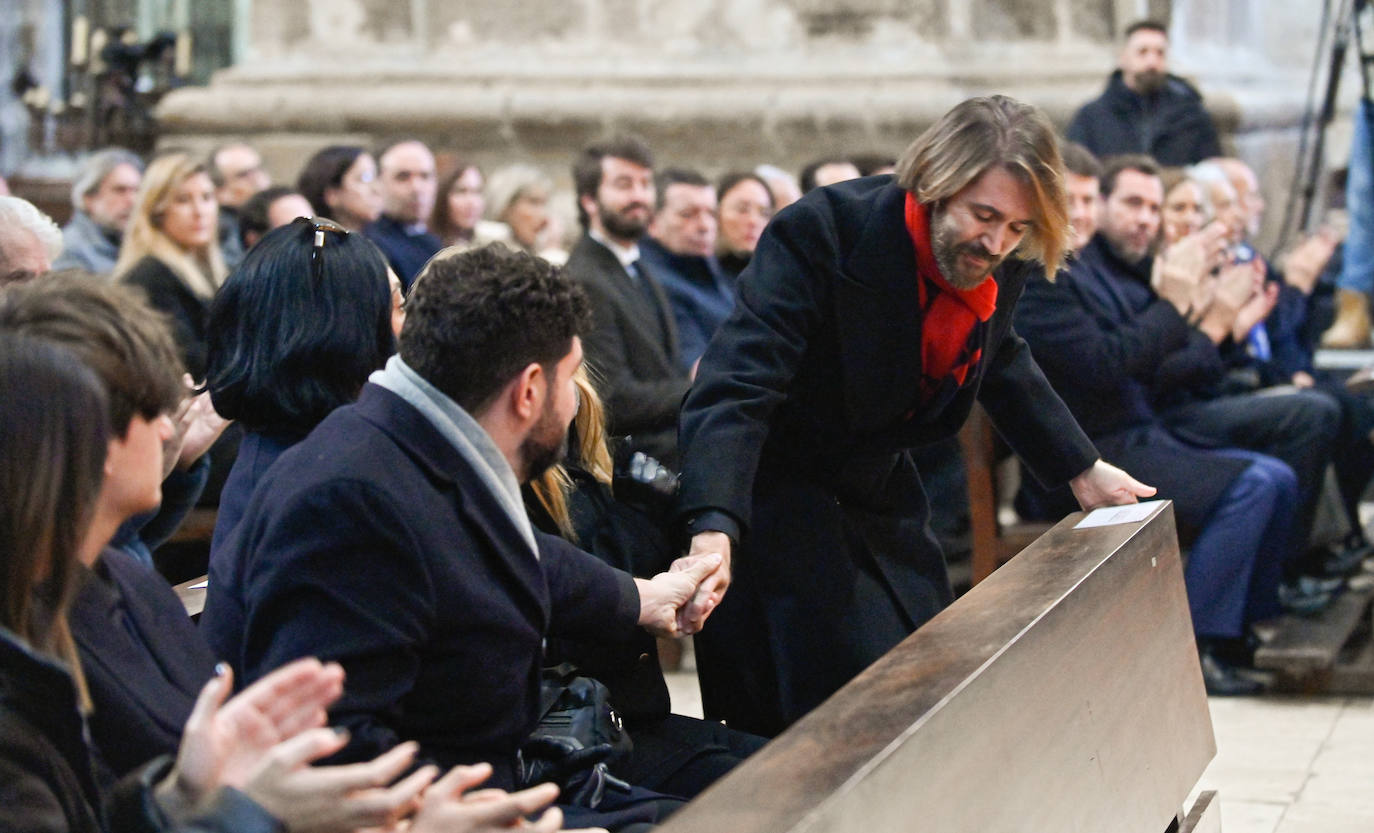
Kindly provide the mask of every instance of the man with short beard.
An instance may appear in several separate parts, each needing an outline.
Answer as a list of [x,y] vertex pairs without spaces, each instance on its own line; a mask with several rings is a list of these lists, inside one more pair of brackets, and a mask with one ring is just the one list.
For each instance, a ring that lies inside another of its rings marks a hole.
[[[1083,507],[1136,501],[1154,490],[1103,462],[1011,328],[1011,313],[1031,271],[1055,274],[1068,250],[1068,223],[1061,161],[1052,125],[1041,111],[1003,96],[967,100],[950,111],[906,150],[896,176],[874,176],[815,189],[770,222],[739,282],[736,306],[706,350],[680,419],[683,466],[678,509],[690,536],[692,554],[722,554],[722,564],[694,599],[693,608],[716,611],[695,642],[706,716],[753,733],[774,736],[839,688],[953,600],[943,555],[929,530],[929,505],[910,451],[954,436],[976,400],[1045,484],[1069,484]],[[731,558],[738,549],[738,572],[731,586]]]
[[1166,27],[1157,21],[1140,20],[1127,27],[1118,68],[1112,75],[1104,92],[1077,112],[1065,135],[1071,140],[1081,143],[1100,158],[1118,154],[1143,153],[1152,156],[1162,165],[1173,166],[1192,164],[1221,154],[1217,132],[1197,90],[1185,80],[1167,72],[1168,36]]
[[[579,402],[574,375],[580,365],[588,312],[584,294],[555,267],[534,256],[494,246],[432,258],[411,291],[397,355],[371,377],[355,403],[337,408],[301,442],[285,452],[260,480],[209,587],[202,627],[216,651],[250,682],[290,657],[313,656],[340,662],[349,677],[348,690],[331,710],[331,721],[349,733],[343,761],[366,760],[409,740],[419,742],[419,758],[445,767],[487,761],[494,767],[489,785],[508,790],[525,778],[519,752],[540,716],[540,670],[546,636],[588,641],[629,640],[637,624],[662,637],[697,631],[703,619],[678,616],[716,559],[680,560],[653,579],[634,578],[561,540],[533,530],[519,487],[558,461]],[[608,787],[595,812],[569,807],[569,827],[616,827],[631,821],[652,821],[679,802]]]
[[640,260],[639,242],[652,219],[656,196],[652,152],[636,137],[620,136],[585,148],[574,162],[573,175],[580,219],[585,233],[569,255],[566,272],[584,286],[592,304],[593,324],[586,340],[588,363],[595,370],[607,403],[612,435],[628,437],[626,452],[642,452],[674,468],[677,458],[676,428],[678,408],[689,385],[689,374],[681,363],[678,333],[667,297],[653,270]]

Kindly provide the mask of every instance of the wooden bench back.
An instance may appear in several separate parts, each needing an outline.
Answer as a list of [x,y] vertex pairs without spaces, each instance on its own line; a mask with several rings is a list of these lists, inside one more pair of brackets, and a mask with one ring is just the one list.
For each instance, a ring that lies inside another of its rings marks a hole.
[[881,831],[1105,831],[1160,833],[1171,823],[1216,750],[1187,605],[1171,504],[1161,503],[1144,522],[1075,530],[1080,514],[1069,517],[663,825],[661,833],[877,833]]

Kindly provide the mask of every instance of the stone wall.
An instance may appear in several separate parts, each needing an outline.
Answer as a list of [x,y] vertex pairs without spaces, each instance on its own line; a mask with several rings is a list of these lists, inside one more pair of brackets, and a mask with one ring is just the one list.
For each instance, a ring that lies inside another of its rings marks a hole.
[[1317,30],[1317,11],[1278,0],[702,0],[526,0],[506,4],[481,0],[308,0],[292,4],[251,3],[247,52],[238,65],[217,75],[208,87],[182,90],[167,98],[161,110],[167,143],[205,147],[228,136],[245,136],[261,146],[277,178],[289,179],[309,152],[333,140],[370,142],[410,134],[430,142],[448,161],[460,156],[488,167],[511,161],[534,161],[567,185],[567,164],[579,145],[612,131],[630,130],[645,135],[662,159],[712,172],[767,161],[792,169],[825,152],[897,151],[948,107],[970,95],[1001,91],[1042,105],[1061,125],[1084,100],[1096,95],[1114,64],[1116,32],[1144,13],[1172,19],[1175,70],[1196,80],[1233,148],[1265,168],[1276,205],[1292,162]]

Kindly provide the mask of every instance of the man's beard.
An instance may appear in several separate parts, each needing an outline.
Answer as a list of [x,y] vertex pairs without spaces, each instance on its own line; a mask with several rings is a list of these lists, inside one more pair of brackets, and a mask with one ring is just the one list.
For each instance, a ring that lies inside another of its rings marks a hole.
[[[598,214],[602,224],[608,234],[613,237],[624,240],[635,240],[641,237],[647,229],[650,208],[641,203],[632,203],[622,208],[620,212],[615,211],[598,201]],[[646,219],[640,220],[623,213],[634,207],[645,207],[644,215]]]
[[[934,257],[942,275],[949,284],[958,290],[965,291],[978,287],[1001,263],[1006,256],[997,257],[975,242],[957,243],[955,239],[958,232],[957,228],[947,220],[947,215],[937,208],[931,211],[931,244]],[[984,259],[988,265],[973,274],[961,267],[960,254]]]
[[1155,70],[1143,70],[1134,76],[1136,92],[1143,96],[1150,96],[1160,91],[1166,83],[1167,75],[1163,71]]
[[1104,232],[1103,236],[1111,252],[1120,260],[1132,266],[1136,266],[1150,254],[1154,246],[1150,243],[1146,243],[1142,249],[1129,249],[1129,242]]
[[551,405],[546,407],[540,417],[521,444],[520,454],[525,470],[522,482],[533,480],[564,459],[567,451],[568,425],[560,425]]

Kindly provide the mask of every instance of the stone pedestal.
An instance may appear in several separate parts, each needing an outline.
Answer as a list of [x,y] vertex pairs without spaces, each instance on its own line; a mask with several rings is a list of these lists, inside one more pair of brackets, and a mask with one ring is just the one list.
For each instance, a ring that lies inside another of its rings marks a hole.
[[[1268,0],[812,0],[521,0],[507,4],[480,0],[311,0],[292,4],[251,3],[246,55],[205,88],[184,89],[166,98],[160,113],[168,144],[204,147],[233,135],[258,143],[277,179],[290,180],[307,154],[329,141],[368,143],[407,134],[429,141],[445,159],[466,158],[488,168],[517,160],[542,165],[566,187],[569,161],[582,144],[613,131],[630,130],[646,137],[662,161],[700,167],[709,174],[768,161],[793,170],[825,153],[898,152],[933,119],[967,96],[1000,91],[1041,105],[1062,125],[1078,105],[1098,93],[1115,61],[1115,37],[1128,21],[1149,13],[1173,16],[1176,72],[1195,78],[1231,144],[1270,173],[1291,168],[1318,22],[1314,11]],[[1274,185],[1274,206],[1287,182]]]

